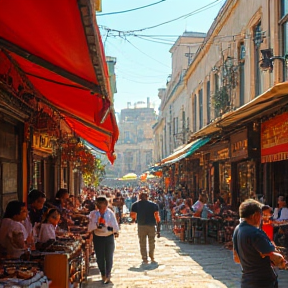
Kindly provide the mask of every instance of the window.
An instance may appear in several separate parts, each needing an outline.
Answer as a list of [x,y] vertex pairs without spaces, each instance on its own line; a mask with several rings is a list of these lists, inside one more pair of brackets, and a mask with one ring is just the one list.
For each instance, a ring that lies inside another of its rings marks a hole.
[[175,134],[178,134],[178,117],[176,117],[175,120]]
[[187,133],[186,129],[186,125],[185,120],[186,120],[185,115],[185,111],[182,111],[182,127],[181,131],[183,135],[183,144],[185,140],[186,142],[186,131]]
[[244,72],[245,56],[245,48],[244,43],[241,43],[239,49],[239,72],[240,76],[239,83],[240,88],[239,95],[239,104],[240,106],[244,105],[245,101],[245,76]]
[[195,93],[193,103],[193,113],[194,111],[193,116],[193,132],[196,132],[197,122],[197,97]]
[[[286,0],[281,0],[280,15],[281,19],[283,19],[283,21],[281,21],[282,35],[283,39],[282,43],[283,43],[282,51],[283,55],[284,55],[288,54],[288,19],[287,21],[288,13],[288,1]],[[286,65],[283,65],[283,75],[284,81],[288,79],[288,73]]]
[[262,92],[262,83],[260,65],[259,65],[261,57],[260,56],[260,46],[263,41],[263,38],[261,26],[261,22],[259,22],[255,27],[253,31],[254,43],[254,58],[255,78],[255,97],[258,97]]
[[142,129],[138,129],[137,134],[139,143],[140,142],[144,139],[144,130]]
[[203,92],[202,88],[199,92],[199,128],[200,130],[203,126]]
[[146,154],[146,164],[147,166],[151,165],[152,161],[152,151],[148,151]]
[[128,131],[124,131],[124,143],[130,143],[130,132]]
[[[219,80],[220,82],[219,74],[214,74],[214,96],[219,90]],[[214,106],[215,110],[215,117],[218,117],[219,115],[220,110],[219,112]]]
[[211,103],[210,87],[210,81],[207,81],[206,88],[206,97],[207,109],[206,113],[207,111],[207,124],[209,124],[211,119],[210,111]]
[[218,74],[214,74],[214,93],[218,91],[219,89],[219,75]]

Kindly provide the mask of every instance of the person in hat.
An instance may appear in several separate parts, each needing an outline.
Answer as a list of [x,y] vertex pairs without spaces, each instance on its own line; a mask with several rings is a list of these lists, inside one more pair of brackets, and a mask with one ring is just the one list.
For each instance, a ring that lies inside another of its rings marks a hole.
[[130,217],[135,221],[137,218],[138,230],[138,235],[140,247],[140,250],[142,258],[142,264],[148,264],[147,248],[146,241],[148,236],[149,250],[149,256],[151,260],[151,263],[156,263],[154,259],[155,241],[155,226],[157,223],[157,237],[160,237],[160,222],[159,209],[158,205],[148,200],[148,195],[146,191],[142,191],[139,196],[139,201],[133,203],[131,208]]
[[119,227],[114,213],[108,206],[108,199],[104,196],[98,196],[96,199],[96,205],[97,209],[89,213],[89,218],[88,231],[93,233],[93,240],[94,248],[96,255],[98,267],[100,271],[103,282],[106,284],[110,282],[112,266],[113,266],[113,258],[115,247],[114,237],[118,237],[119,233]]

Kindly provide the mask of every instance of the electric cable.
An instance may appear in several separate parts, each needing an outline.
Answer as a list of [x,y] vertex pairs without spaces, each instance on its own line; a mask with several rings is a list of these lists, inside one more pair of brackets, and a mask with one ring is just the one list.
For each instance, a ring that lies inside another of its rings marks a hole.
[[144,55],[158,63],[164,66],[169,68],[169,66],[163,63],[162,63],[159,61],[150,56],[144,52],[142,51],[128,40],[128,39],[125,38],[126,42],[127,42],[137,50]]
[[100,14],[97,13],[97,17],[102,16],[113,15],[118,14],[125,13],[138,10],[152,6],[156,5],[162,2],[166,1],[167,0],[163,0],[150,4],[127,10],[120,11],[114,12],[112,12]]
[[99,25],[99,28],[105,29],[109,29],[112,31],[124,34],[138,32],[142,32],[142,31],[151,29],[167,24],[178,20],[182,18],[186,19],[186,18],[197,14],[209,9],[217,4],[218,6],[218,2],[224,0],[215,0],[215,1],[211,3],[206,5],[186,14],[159,24],[152,26],[135,30],[122,31],[115,29],[108,28],[103,26]]

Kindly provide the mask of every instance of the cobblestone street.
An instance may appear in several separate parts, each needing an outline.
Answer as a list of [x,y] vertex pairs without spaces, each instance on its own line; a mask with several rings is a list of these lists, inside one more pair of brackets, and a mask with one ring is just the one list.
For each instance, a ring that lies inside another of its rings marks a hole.
[[[91,263],[90,275],[86,283],[82,284],[84,288],[101,287],[134,288],[159,287],[172,288],[181,287],[222,288],[226,287],[231,288],[240,288],[240,281],[241,275],[240,266],[234,263],[232,257],[232,252],[228,250],[221,245],[216,243],[206,245],[202,244],[189,244],[180,242],[170,231],[162,231],[161,238],[156,240],[155,260],[159,263],[156,264],[141,265],[141,258],[139,250],[137,234],[137,225],[133,224],[129,225],[121,225],[121,232],[120,236],[116,241],[116,250],[114,256],[114,264],[112,272],[111,283],[104,285],[100,279],[99,272],[94,263]],[[279,288],[286,288],[288,281],[288,271],[279,271]]]

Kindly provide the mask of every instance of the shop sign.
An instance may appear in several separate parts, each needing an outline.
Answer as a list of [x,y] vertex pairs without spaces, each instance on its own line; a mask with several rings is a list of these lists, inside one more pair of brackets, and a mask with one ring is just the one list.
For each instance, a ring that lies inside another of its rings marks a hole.
[[33,148],[43,152],[52,153],[52,143],[51,143],[49,135],[40,133],[34,133],[33,138]]
[[234,134],[230,137],[231,147],[231,159],[235,161],[236,160],[244,159],[248,157],[248,144],[247,133],[247,129],[245,129],[238,133]]
[[229,148],[225,148],[217,151],[212,151],[212,154],[211,152],[210,157],[212,157],[212,160],[215,161],[224,160],[229,158]]
[[286,112],[277,116],[261,124],[261,163],[269,162],[273,162],[280,161],[288,159],[288,112]]
[[221,143],[223,144],[218,145],[212,148],[214,149],[210,151],[210,160],[215,162],[216,161],[229,159],[230,157],[230,150],[228,144],[229,143],[225,144]]

